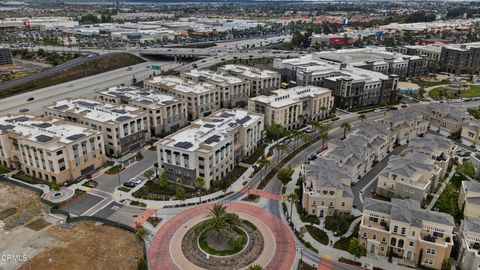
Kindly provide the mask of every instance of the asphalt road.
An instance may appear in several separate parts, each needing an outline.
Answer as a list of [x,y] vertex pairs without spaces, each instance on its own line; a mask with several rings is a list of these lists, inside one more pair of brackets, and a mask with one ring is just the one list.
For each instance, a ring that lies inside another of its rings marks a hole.
[[[43,112],[43,107],[53,104],[55,101],[69,97],[89,97],[94,96],[94,92],[109,87],[122,84],[130,84],[134,75],[137,80],[142,80],[148,78],[154,71],[147,69],[147,66],[156,65],[160,65],[164,71],[179,65],[168,61],[163,62],[147,62],[132,66],[131,70],[124,68],[114,70],[72,81],[65,83],[20,94],[0,100],[0,114],[13,113],[18,113],[21,108],[29,108],[29,113],[40,114]],[[27,102],[29,97],[34,97],[35,101]]]

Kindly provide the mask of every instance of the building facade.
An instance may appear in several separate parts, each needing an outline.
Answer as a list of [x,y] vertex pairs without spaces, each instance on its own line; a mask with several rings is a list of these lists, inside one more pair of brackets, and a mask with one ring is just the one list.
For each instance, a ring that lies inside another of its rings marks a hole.
[[92,173],[98,168],[102,166],[105,160],[105,153],[102,133],[85,126],[69,122],[53,117],[38,117],[30,115],[5,115],[0,117],[0,163],[4,166],[16,169],[36,178],[51,182],[62,183],[80,178]]
[[480,220],[466,218],[462,220],[460,228],[459,233],[461,244],[460,248],[458,261],[463,269],[477,269],[480,265]]
[[458,199],[458,203],[459,209],[463,209],[463,217],[468,218],[480,219],[480,183],[473,181],[462,181],[462,185],[461,185]]
[[397,142],[401,145],[407,144],[410,140],[419,136],[423,136],[428,130],[428,121],[424,120],[421,114],[415,112],[409,111],[396,111],[394,112],[390,111],[386,113],[386,117],[381,120],[382,122],[387,124],[393,132],[395,132],[397,138]]
[[278,72],[270,70],[262,69],[246,66],[230,64],[220,67],[218,70],[229,73],[249,82],[250,82],[250,97],[256,97],[256,96],[268,94],[271,90],[275,90],[280,88],[281,76]]
[[465,123],[467,123],[471,121],[475,118],[469,114],[467,108],[460,106],[447,104],[437,103],[429,103],[427,107],[423,113],[423,118],[429,122],[429,128],[445,136],[459,135],[461,133],[462,127]]
[[468,146],[473,147],[474,147],[478,150],[480,150],[480,120],[474,119],[467,122],[467,121],[463,124],[460,136],[461,138],[462,143]]

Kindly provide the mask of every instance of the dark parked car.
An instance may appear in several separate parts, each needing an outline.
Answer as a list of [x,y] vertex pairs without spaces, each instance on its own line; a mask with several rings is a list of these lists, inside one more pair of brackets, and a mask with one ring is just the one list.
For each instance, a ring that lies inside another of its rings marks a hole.
[[316,155],[312,155],[308,157],[309,162],[310,161],[312,161],[318,158],[317,157]]
[[28,102],[31,101],[35,100],[34,99],[34,97],[31,97],[27,99]]
[[123,185],[123,186],[131,188],[133,188],[137,185],[135,183],[128,181],[127,183],[126,181]]

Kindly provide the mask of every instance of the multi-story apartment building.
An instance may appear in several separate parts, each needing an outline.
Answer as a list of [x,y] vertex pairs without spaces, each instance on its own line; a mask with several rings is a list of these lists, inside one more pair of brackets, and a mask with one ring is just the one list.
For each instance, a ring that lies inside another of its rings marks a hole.
[[439,63],[446,72],[458,74],[466,72],[467,69],[471,68],[477,71],[477,73],[480,68],[480,42],[473,42],[475,43],[454,44],[443,46],[441,51]]
[[408,55],[413,55],[420,56],[424,59],[425,59],[427,63],[434,62],[439,62],[442,49],[443,46],[439,44],[429,44],[427,45],[410,45],[402,46],[395,48],[395,49],[401,53]]
[[478,150],[480,150],[480,120],[474,119],[464,123],[462,127],[461,134],[460,133],[462,143],[468,146],[474,147]]
[[194,82],[181,77],[167,76],[158,76],[144,82],[144,85],[148,88],[157,90],[174,96],[187,101],[187,115],[189,120],[194,120],[200,117],[207,116],[220,109],[221,95],[219,89],[209,83],[201,82]]
[[334,160],[320,159],[303,166],[303,174],[305,178],[303,182],[302,207],[306,210],[308,214],[321,217],[330,216],[350,216],[353,204],[353,193],[351,187],[351,180],[349,175],[345,172],[345,168],[341,167]]
[[187,101],[163,93],[157,90],[145,88],[140,88],[132,86],[109,87],[107,90],[98,92],[96,99],[105,102],[118,105],[125,104],[139,108],[145,112],[148,116],[149,127],[151,135],[156,136],[163,136],[168,133],[175,131],[187,125],[188,124],[187,113]]
[[382,171],[378,177],[376,192],[382,196],[389,197],[412,199],[421,201],[433,190],[441,172],[441,168],[436,165],[434,161],[430,156],[418,153],[409,153],[405,155],[391,156],[386,167]]
[[247,105],[248,99],[250,96],[250,81],[242,79],[238,77],[230,75],[224,72],[217,72],[210,70],[202,70],[192,69],[192,70],[181,73],[181,76],[186,78],[195,82],[205,82],[210,84],[214,86],[220,90],[221,100],[221,105],[223,108],[244,107]]
[[301,86],[288,89],[282,89],[271,91],[271,95],[267,96],[261,96],[250,98],[248,102],[248,109],[250,112],[261,113],[265,115],[265,125],[271,125],[275,123],[289,130],[302,126],[305,122],[322,119],[328,116],[333,108],[334,100],[330,90],[315,86]]
[[296,81],[297,85],[313,85],[325,87],[331,89],[335,99],[335,105],[340,108],[347,109],[383,103],[391,103],[396,101],[398,92],[397,87],[399,78],[396,74],[386,75],[379,72],[356,67],[343,63],[339,63],[318,58],[316,55],[309,55],[299,58],[280,60],[274,60],[274,66],[286,77]]
[[436,131],[445,136],[450,136],[455,135],[461,133],[462,127],[465,124],[471,121],[475,118],[469,114],[467,108],[461,106],[448,104],[436,103],[430,103],[422,114],[425,120],[429,121],[429,129]]
[[394,254],[402,258],[400,263],[410,266],[415,267],[419,265],[435,269],[441,269],[442,263],[449,258],[453,245],[453,232],[455,225],[453,217],[448,214],[422,209],[419,201],[411,200],[392,199],[390,202],[366,198],[364,203],[362,219],[360,224],[359,233],[359,238],[362,243],[367,249],[367,256],[389,256],[389,254]]
[[281,76],[278,72],[270,70],[256,68],[248,66],[238,65],[233,64],[229,64],[219,68],[220,71],[226,72],[236,76],[250,82],[250,97],[268,94],[271,90],[275,90],[280,88]]
[[459,236],[461,245],[459,249],[459,256],[458,261],[462,269],[478,269],[480,265],[480,220],[476,219],[466,218],[462,220],[459,232]]
[[133,152],[141,150],[141,148],[150,138],[147,116],[143,111],[138,108],[126,105],[114,105],[84,98],[78,98],[76,99],[68,99],[57,101],[53,104],[44,108],[45,116],[52,116],[62,118],[68,121],[75,122],[87,126],[104,134],[103,138],[107,156],[118,157]]
[[331,139],[328,143],[328,150],[322,156],[326,158],[335,160],[341,167],[345,169],[345,173],[352,179],[358,179],[364,175],[370,170],[374,163],[383,159],[394,147],[396,138],[395,133],[391,132],[385,124],[379,123],[363,123],[343,140],[337,139]]
[[4,48],[0,47],[0,66],[5,65],[9,65],[13,64],[11,51],[10,50],[9,48]]
[[209,116],[196,120],[189,126],[160,140],[157,145],[157,151],[160,170],[164,171],[170,180],[182,179],[184,184],[193,185],[192,181],[198,177],[203,177],[205,181],[205,188],[210,188],[214,181],[220,181],[245,157],[253,153],[262,138],[264,125],[263,115],[249,112],[243,109],[222,109]]
[[36,178],[52,182],[61,183],[79,178],[93,172],[98,168],[102,166],[105,160],[105,153],[102,133],[85,126],[65,121],[61,119],[52,117],[38,117],[30,115],[6,115],[0,117],[0,163],[5,166],[14,168]]
[[462,185],[461,185],[458,199],[458,203],[459,209],[463,209],[463,216],[467,218],[471,218],[480,219],[480,183],[473,181],[462,181]]
[[403,145],[408,143],[410,139],[423,135],[428,131],[428,121],[424,120],[421,114],[411,111],[407,111],[403,111],[387,112],[386,117],[381,120],[384,123],[388,124],[391,130],[396,133],[397,143]]

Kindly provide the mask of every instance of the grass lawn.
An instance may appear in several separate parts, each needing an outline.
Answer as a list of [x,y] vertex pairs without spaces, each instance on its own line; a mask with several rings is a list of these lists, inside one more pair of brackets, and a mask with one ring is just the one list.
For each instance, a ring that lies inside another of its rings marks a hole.
[[3,166],[0,166],[0,174],[4,174],[9,172],[12,171],[12,170],[7,167]]
[[353,217],[347,217],[331,216],[327,216],[325,219],[325,229],[329,230],[333,232],[336,232],[338,237],[339,236],[343,235],[347,232],[350,225],[355,218]]
[[411,79],[410,81],[420,86],[426,87],[430,87],[434,86],[441,85],[449,84],[449,80],[433,81],[429,81],[421,79]]
[[[453,94],[449,94],[446,99],[461,98],[467,98],[480,97],[480,86],[478,85],[470,85],[468,89],[464,90],[463,89],[459,91],[459,93],[458,97],[454,97]],[[434,99],[436,100],[440,100],[444,98],[446,89],[443,87],[438,87],[429,91],[429,96]]]
[[333,247],[336,249],[347,251],[348,251],[350,243],[350,240],[353,238],[357,238],[358,236],[359,225],[357,225],[354,230],[354,231],[350,236],[346,237],[342,237],[336,242],[335,242]]
[[316,227],[309,225],[305,225],[306,229],[311,236],[317,241],[321,243],[321,244],[328,245],[329,241],[328,235],[322,230]]
[[462,180],[467,179],[462,174],[456,173],[452,178],[450,183],[444,190],[438,199],[433,208],[438,210],[438,211],[450,214],[454,217],[455,222],[459,223],[461,215],[461,208],[460,210],[457,203],[459,194],[459,187]]

